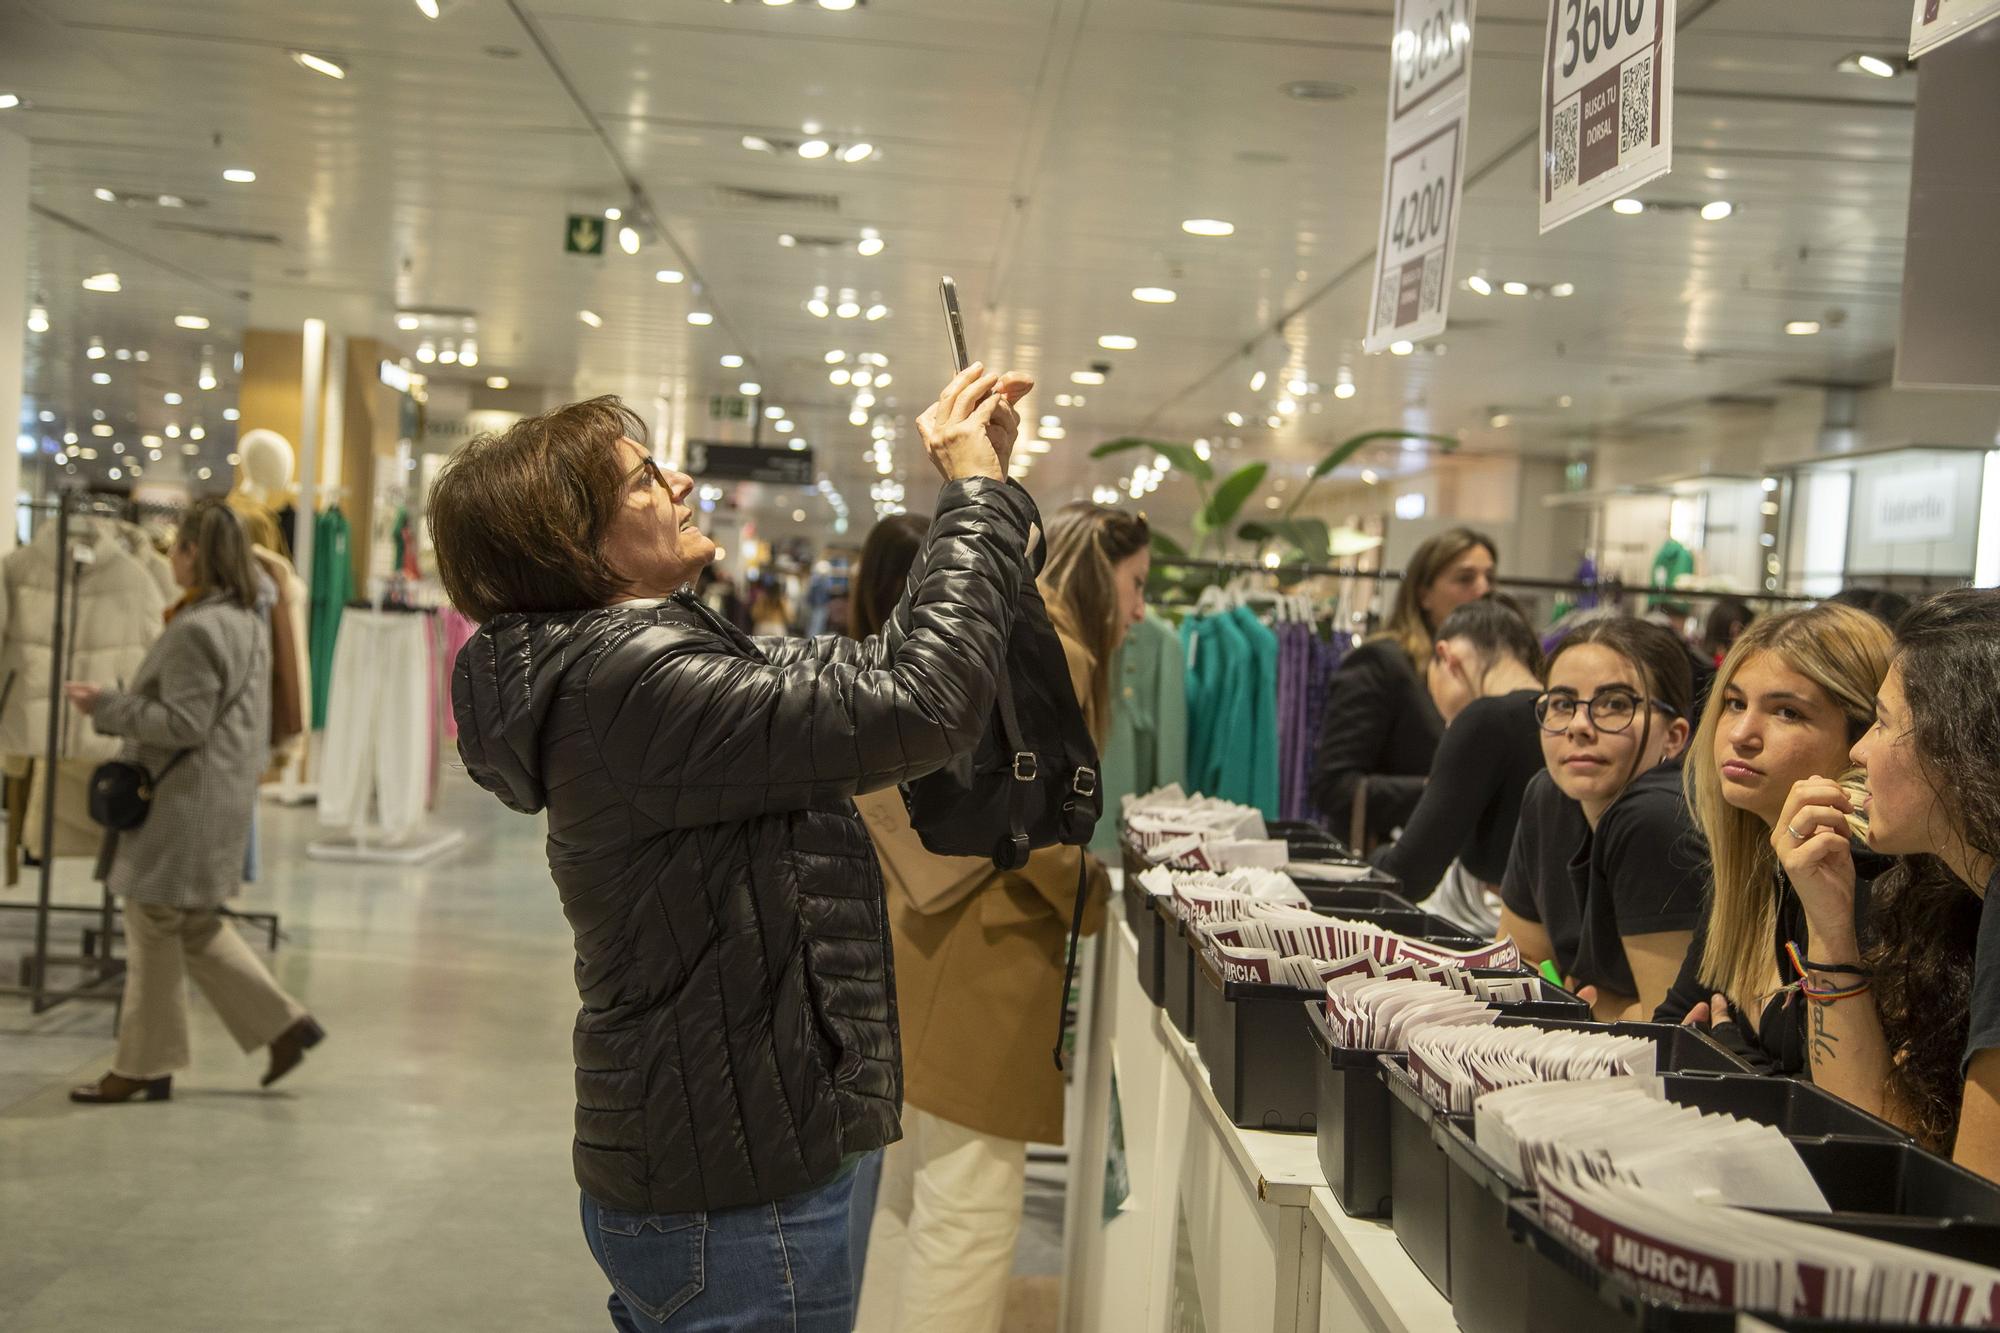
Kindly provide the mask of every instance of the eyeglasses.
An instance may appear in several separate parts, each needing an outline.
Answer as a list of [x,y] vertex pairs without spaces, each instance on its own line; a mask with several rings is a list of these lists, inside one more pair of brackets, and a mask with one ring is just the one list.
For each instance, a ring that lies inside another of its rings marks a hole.
[[642,473],[649,474],[653,484],[663,488],[668,487],[669,483],[664,471],[649,454],[628,473],[625,479],[625,484],[628,488]]
[[1679,718],[1679,710],[1657,699],[1646,700],[1635,691],[1621,687],[1613,687],[1601,691],[1589,699],[1581,699],[1569,691],[1544,692],[1535,702],[1536,717],[1543,730],[1558,735],[1569,730],[1579,709],[1597,731],[1609,734],[1622,733],[1630,728],[1643,703],[1649,703],[1671,717]]

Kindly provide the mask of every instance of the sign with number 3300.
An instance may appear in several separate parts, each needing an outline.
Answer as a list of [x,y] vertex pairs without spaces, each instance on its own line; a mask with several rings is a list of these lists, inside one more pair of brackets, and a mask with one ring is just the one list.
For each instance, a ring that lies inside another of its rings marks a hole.
[[1676,0],[1551,0],[1540,119],[1540,229],[1544,233],[1669,171],[1672,157],[1672,87]]

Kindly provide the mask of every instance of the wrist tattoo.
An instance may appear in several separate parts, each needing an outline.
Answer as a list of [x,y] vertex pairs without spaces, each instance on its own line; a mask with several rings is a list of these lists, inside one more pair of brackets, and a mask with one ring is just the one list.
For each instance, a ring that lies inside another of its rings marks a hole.
[[1827,1017],[1830,1005],[1822,1003],[1808,1003],[1808,1010],[1810,1021],[1810,1054],[1815,1061],[1833,1059],[1840,1038],[1827,1031]]

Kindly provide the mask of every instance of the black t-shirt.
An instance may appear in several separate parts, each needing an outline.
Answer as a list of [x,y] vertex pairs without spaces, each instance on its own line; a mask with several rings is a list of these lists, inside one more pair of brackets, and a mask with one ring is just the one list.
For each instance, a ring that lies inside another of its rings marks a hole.
[[1373,856],[1376,865],[1399,879],[1409,899],[1421,901],[1434,890],[1454,859],[1480,880],[1498,884],[1505,874],[1521,814],[1523,796],[1532,777],[1545,769],[1534,705],[1539,691],[1529,689],[1473,701],[1450,723],[1439,746],[1428,783],[1398,842]]
[[1524,796],[1520,827],[1502,887],[1502,901],[1516,916],[1542,924],[1554,947],[1556,964],[1566,977],[1621,995],[1634,996],[1638,990],[1620,937],[1695,929],[1700,924],[1707,870],[1705,853],[1682,794],[1679,763],[1665,764],[1637,777],[1591,831],[1580,805],[1563,794],[1546,771],[1532,779]]
[[1977,940],[1970,1005],[1970,1029],[1965,1061],[1968,1070],[1973,1057],[1981,1051],[2000,1047],[2000,907],[1995,906],[1995,890],[2000,884],[2000,870],[1996,870],[1986,888]]
[[[1806,1054],[1806,1003],[1794,992],[1788,990],[1768,1000],[1761,1015],[1751,1015],[1737,997],[1729,997],[1733,1019],[1750,1051],[1743,1054],[1762,1058],[1773,1074],[1810,1078],[1810,1065]],[[1709,1002],[1720,987],[1702,978],[1700,971],[1707,943],[1712,907],[1707,901],[1678,979],[1653,1017],[1654,1022],[1679,1024],[1695,1005]],[[1797,979],[1784,945],[1795,941],[1808,959],[1812,956],[1805,907],[1778,872],[1771,883],[1776,898],[1774,954],[1779,976],[1786,984]],[[1868,910],[1872,881],[1895,864],[1893,859],[1856,847],[1855,856],[1857,874],[1854,907],[1855,930],[1865,949],[1869,939]]]

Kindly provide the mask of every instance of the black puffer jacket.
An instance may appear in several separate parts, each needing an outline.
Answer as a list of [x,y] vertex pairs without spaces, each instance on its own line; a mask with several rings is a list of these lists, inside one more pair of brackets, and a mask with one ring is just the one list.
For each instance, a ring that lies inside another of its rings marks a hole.
[[901,1057],[879,866],[849,797],[931,772],[977,744],[993,703],[992,664],[1002,661],[1036,510],[1020,488],[977,478],[945,487],[919,576],[884,635],[861,644],[842,639],[752,641],[685,596],[573,614],[496,617],[461,652],[453,681],[461,754],[475,779],[519,812],[548,811],[548,859],[577,947],[575,1174],[583,1190],[607,1208],[638,1213],[687,1212],[769,1202],[827,1181],[847,1154],[877,1148],[900,1137]]

